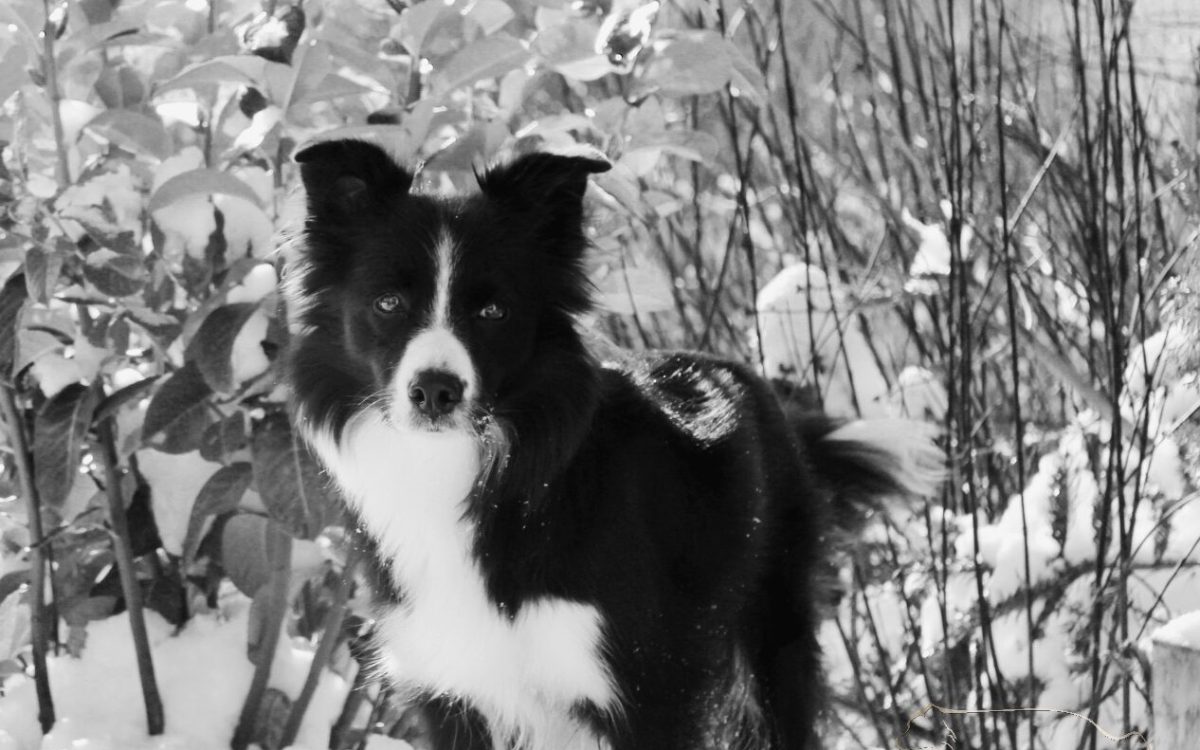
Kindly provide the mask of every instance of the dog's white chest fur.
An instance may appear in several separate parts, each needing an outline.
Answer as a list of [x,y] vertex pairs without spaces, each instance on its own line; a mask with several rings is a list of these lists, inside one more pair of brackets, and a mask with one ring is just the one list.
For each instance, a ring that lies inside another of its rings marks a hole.
[[379,614],[376,636],[383,668],[395,681],[436,693],[466,698],[488,719],[498,745],[512,742],[522,747],[598,747],[598,741],[569,716],[572,706],[588,700],[603,711],[616,708],[613,683],[601,657],[603,626],[601,614],[592,606],[551,597],[524,603],[514,619],[503,615],[487,598],[483,577],[471,553],[473,529],[463,518],[463,501],[470,492],[479,469],[478,449],[471,437],[451,432],[435,434],[398,432],[377,415],[368,413],[348,424],[339,448],[328,435],[307,435],[376,540],[382,557],[393,561],[392,576],[403,592],[403,601]]

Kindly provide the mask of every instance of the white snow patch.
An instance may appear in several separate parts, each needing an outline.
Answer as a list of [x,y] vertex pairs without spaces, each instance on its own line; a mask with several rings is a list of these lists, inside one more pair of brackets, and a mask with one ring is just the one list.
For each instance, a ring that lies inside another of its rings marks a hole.
[[183,541],[194,502],[200,490],[210,477],[220,468],[220,464],[204,460],[197,451],[176,455],[146,448],[137,453],[138,467],[154,491],[151,496],[152,507],[164,548],[168,553],[181,556]]
[[[157,679],[162,696],[167,734],[154,738],[146,736],[144,708],[127,614],[121,614],[89,625],[87,646],[81,659],[62,656],[49,659],[48,671],[59,722],[43,740],[36,719],[37,711],[33,679],[22,676],[11,678],[4,684],[4,697],[0,699],[0,749],[33,750],[224,750],[228,747],[254,668],[246,657],[249,599],[233,594],[226,599],[222,615],[204,614],[195,616],[178,635],[172,635],[172,627],[154,612],[145,613]],[[297,747],[324,748],[349,686],[341,677],[325,672],[297,737]],[[310,650],[296,648],[285,638],[280,640],[272,671],[271,684],[294,698],[303,684],[312,655]]]
[[889,417],[887,382],[845,292],[819,268],[810,264],[799,263],[784,269],[760,290],[756,303],[759,320],[764,373],[767,377],[787,379],[802,383],[818,381],[825,411],[836,416]]
[[242,327],[234,340],[231,351],[232,379],[235,384],[241,384],[266,372],[271,364],[262,346],[262,342],[266,338],[269,320],[262,308],[254,311]]
[[1157,630],[1153,637],[1154,641],[1182,647],[1200,649],[1200,609],[1180,616],[1172,620]]

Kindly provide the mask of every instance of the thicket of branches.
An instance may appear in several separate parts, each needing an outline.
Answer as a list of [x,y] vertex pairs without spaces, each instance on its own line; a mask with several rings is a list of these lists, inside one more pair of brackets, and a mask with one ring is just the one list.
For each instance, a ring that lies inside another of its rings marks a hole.
[[[1117,733],[1149,727],[1137,640],[1187,601],[1178,592],[1195,587],[1194,430],[1197,301],[1195,133],[1174,126],[1186,113],[1154,96],[1136,53],[1137,3],[1071,0],[1037,11],[1052,30],[1035,34],[1028,7],[1003,0],[724,0],[455,0],[360,0],[157,2],[150,0],[17,0],[0,7],[0,266],[0,411],[5,427],[0,623],[30,633],[0,655],[0,672],[36,675],[42,727],[55,721],[46,657],[84,650],[87,624],[128,609],[138,648],[150,731],[163,728],[142,610],[181,626],[214,606],[225,581],[253,598],[250,656],[256,669],[233,746],[290,744],[321,671],[334,668],[355,681],[330,746],[354,747],[370,732],[405,733],[404,708],[354,670],[353,557],[325,482],[287,424],[274,368],[288,336],[275,293],[274,229],[285,222],[295,144],[334,132],[378,139],[423,165],[431,184],[470,186],[473,167],[518,151],[588,143],[611,156],[616,169],[595,179],[593,276],[605,309],[590,323],[626,347],[697,347],[758,363],[837,412],[924,417],[941,427],[951,475],[943,496],[909,516],[882,520],[847,567],[847,588],[827,634],[836,693],[828,735],[848,747],[946,741],[973,748],[1099,748],[1106,740],[1087,722],[1019,712],[913,716],[927,704],[975,710],[1037,705],[1078,712]],[[276,640],[282,631],[310,639],[317,655],[305,693],[291,697],[266,687]],[[786,266],[799,303],[766,284]]]

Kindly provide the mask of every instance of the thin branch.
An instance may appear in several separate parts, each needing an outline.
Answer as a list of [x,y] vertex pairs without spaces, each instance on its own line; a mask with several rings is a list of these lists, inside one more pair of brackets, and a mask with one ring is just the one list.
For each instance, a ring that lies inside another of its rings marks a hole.
[[293,745],[306,712],[320,680],[340,639],[342,624],[347,612],[347,605],[353,580],[353,572],[357,562],[357,548],[352,547],[348,553],[342,575],[334,591],[334,602],[325,616],[322,626],[322,632],[317,650],[314,655],[301,692],[293,704],[279,744],[282,748]]
[[6,384],[0,387],[0,410],[8,429],[8,436],[12,446],[21,493],[26,502],[30,539],[29,551],[31,567],[31,633],[35,685],[38,704],[38,719],[43,733],[48,733],[55,723],[55,713],[47,668],[47,611],[45,599],[46,577],[46,550],[43,544],[43,531],[40,499],[34,479],[32,459],[24,423],[21,417],[12,386]]
[[164,711],[157,684],[145,623],[141,588],[136,576],[125,503],[122,493],[112,417],[107,417],[94,426],[97,434],[95,447],[103,466],[114,549],[121,586],[129,618],[145,707],[148,733],[153,736],[162,734],[164,729]]

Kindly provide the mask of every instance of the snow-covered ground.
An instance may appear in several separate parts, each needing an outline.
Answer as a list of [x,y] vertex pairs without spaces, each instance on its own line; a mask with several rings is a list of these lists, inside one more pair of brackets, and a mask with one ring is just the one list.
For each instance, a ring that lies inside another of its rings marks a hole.
[[[41,737],[33,679],[19,675],[7,680],[0,703],[0,750],[224,750],[228,747],[254,669],[246,654],[250,600],[238,593],[223,597],[220,612],[194,616],[179,633],[156,613],[148,610],[146,617],[156,674],[164,705],[166,734],[149,739],[146,734],[144,710],[127,615],[123,614],[89,624],[86,648],[79,660],[64,654],[50,659],[48,669],[58,720],[51,734]],[[350,685],[345,679],[326,671],[305,717],[293,749],[316,750],[327,747],[330,730],[339,713]],[[305,680],[313,650],[281,637],[272,669],[271,685],[295,698]],[[389,741],[390,748],[408,747]]]

